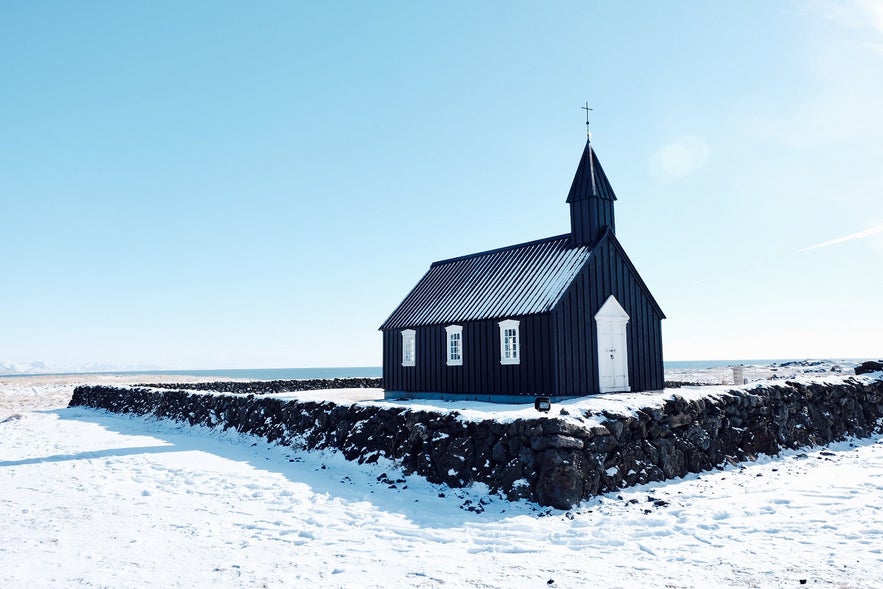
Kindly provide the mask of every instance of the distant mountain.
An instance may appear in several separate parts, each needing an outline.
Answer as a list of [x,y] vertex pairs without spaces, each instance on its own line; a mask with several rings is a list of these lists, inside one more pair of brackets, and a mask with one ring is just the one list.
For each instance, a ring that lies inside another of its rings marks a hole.
[[0,375],[33,374],[47,373],[48,367],[42,362],[17,363],[9,362],[0,362]]
[[153,371],[162,369],[154,365],[119,365],[100,363],[89,363],[74,365],[49,365],[41,361],[29,362],[13,362],[5,361],[0,363],[0,375],[56,374],[63,373],[88,373],[113,372]]

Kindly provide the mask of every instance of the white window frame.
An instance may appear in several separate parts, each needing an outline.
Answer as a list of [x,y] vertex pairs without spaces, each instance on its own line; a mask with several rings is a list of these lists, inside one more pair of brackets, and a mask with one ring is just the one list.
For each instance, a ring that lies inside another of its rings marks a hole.
[[520,323],[518,320],[508,319],[498,323],[500,330],[500,363],[503,365],[515,365],[520,364],[521,355],[520,352]]
[[416,363],[416,332],[412,329],[401,330],[402,340],[402,367],[413,367]]
[[[447,352],[447,366],[463,366],[463,327],[458,325],[445,326],[447,344],[446,348]],[[456,355],[454,347],[456,341]]]

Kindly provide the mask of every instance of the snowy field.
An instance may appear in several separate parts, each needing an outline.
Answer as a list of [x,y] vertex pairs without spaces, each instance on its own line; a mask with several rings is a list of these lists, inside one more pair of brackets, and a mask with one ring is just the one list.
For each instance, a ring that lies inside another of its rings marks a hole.
[[[298,452],[237,434],[66,406],[76,382],[125,382],[122,376],[0,378],[0,587],[604,587],[821,587],[854,588],[883,587],[883,436],[785,454],[679,480],[637,487],[587,501],[569,513],[485,496],[480,487],[456,491],[403,475],[388,463],[358,466],[335,454]],[[694,372],[688,380],[711,382],[725,381],[725,371],[704,376]]]

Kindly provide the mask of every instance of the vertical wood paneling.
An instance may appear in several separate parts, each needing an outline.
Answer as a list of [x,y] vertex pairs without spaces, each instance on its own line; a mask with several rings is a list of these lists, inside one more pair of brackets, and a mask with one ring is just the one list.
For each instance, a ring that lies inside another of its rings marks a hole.
[[382,367],[383,387],[387,390],[395,390],[394,374],[391,369],[391,364],[389,360],[392,349],[389,338],[391,332],[383,332],[382,336],[383,342]]
[[488,364],[491,360],[485,355],[490,348],[487,339],[485,326],[478,322],[475,326],[475,330],[478,334],[475,354],[476,370],[477,377],[476,381],[480,390],[488,390],[489,385],[488,370]]
[[523,393],[530,391],[533,387],[533,381],[535,374],[536,349],[537,337],[538,336],[534,319],[533,317],[527,317],[522,321],[521,330],[521,340],[522,338],[521,351],[522,355],[521,360],[523,367],[523,376],[520,388]]
[[533,354],[533,375],[530,390],[531,394],[539,394],[543,389],[545,382],[545,390],[554,390],[553,385],[544,374],[543,367],[549,364],[548,351],[551,346],[548,336],[545,333],[545,327],[549,319],[548,315],[533,317],[533,328],[535,344]]
[[581,314],[589,302],[585,300],[587,293],[585,276],[579,276],[574,282],[568,297],[568,304],[565,313],[567,320],[566,324],[567,336],[567,348],[564,353],[567,377],[566,395],[577,394],[581,386],[582,376],[587,369],[583,348],[585,344],[582,337]]
[[487,383],[487,390],[494,391],[499,378],[498,369],[499,362],[497,332],[496,323],[492,327],[489,322],[483,322],[482,326],[483,328],[486,340],[485,344],[488,354],[484,362],[485,370],[484,370]]
[[562,395],[567,389],[567,376],[565,370],[565,363],[563,360],[565,356],[567,348],[564,338],[566,334],[564,319],[564,315],[567,307],[566,296],[554,314],[554,338],[556,342],[556,350],[557,354],[554,358],[554,369],[556,373],[556,390]]
[[608,226],[615,232],[614,201],[604,198],[586,198],[570,204],[571,212],[571,230],[573,243],[579,245],[589,245],[595,243],[601,236]]
[[557,394],[554,385],[555,380],[548,377],[554,368],[549,339],[556,331],[548,325],[555,320],[550,314],[527,317],[511,317],[520,321],[520,343],[521,363],[516,365],[500,365],[499,319],[457,323],[463,326],[463,366],[447,366],[447,335],[442,324],[415,328],[416,334],[417,355],[414,367],[401,367],[402,346],[400,329],[383,332],[384,349],[383,356],[384,387],[390,390],[416,392],[422,391],[447,393],[524,395]]
[[580,365],[584,359],[579,352],[580,337],[579,320],[579,300],[583,297],[582,280],[578,279],[574,284],[570,302],[570,308],[568,314],[568,326],[567,328],[570,333],[570,340],[568,354],[568,370],[570,374],[569,381],[568,394],[576,394],[581,385],[580,372]]
[[627,367],[631,389],[640,389],[640,383],[635,384],[634,381],[644,377],[646,373],[640,368],[644,355],[641,345],[644,338],[640,328],[643,324],[642,315],[642,307],[637,300],[635,284],[628,280],[630,274],[624,265],[619,264],[620,273],[623,291],[623,295],[626,299],[625,308],[630,317],[626,330],[627,338]]
[[435,325],[424,331],[428,353],[425,359],[430,370],[430,380],[426,385],[431,386],[435,384],[444,390],[445,384],[443,381],[438,359],[439,353],[437,339],[433,337],[435,330]]

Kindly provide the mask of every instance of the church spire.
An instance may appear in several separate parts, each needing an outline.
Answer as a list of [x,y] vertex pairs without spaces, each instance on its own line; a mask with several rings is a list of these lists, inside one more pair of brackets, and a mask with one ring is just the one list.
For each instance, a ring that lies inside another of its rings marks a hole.
[[587,138],[586,144],[572,183],[566,202],[571,203],[590,198],[600,198],[613,201],[617,199],[610,183],[591,144],[591,139]]
[[608,226],[613,232],[615,228],[613,204],[617,198],[591,144],[591,138],[588,130],[588,102],[584,108],[587,112],[587,141],[575,174],[566,202],[570,205],[571,227],[571,241],[573,246],[588,245],[594,244]]

